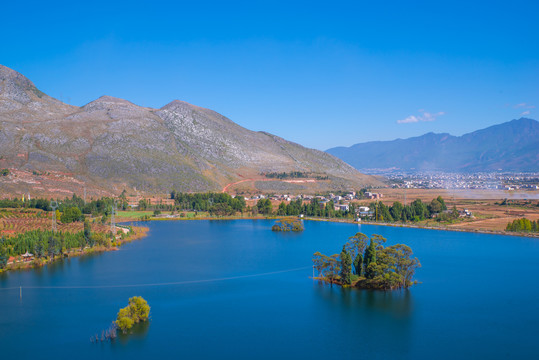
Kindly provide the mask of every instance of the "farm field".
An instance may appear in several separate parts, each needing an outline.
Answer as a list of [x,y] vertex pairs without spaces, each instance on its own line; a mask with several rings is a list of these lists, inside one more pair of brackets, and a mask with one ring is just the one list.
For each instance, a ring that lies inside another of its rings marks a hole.
[[[0,209],[0,236],[11,236],[33,230],[44,230],[51,229],[52,225],[52,213],[36,209]],[[57,220],[57,231],[74,233],[82,231],[84,226],[82,222],[75,222],[67,224],[64,224]],[[96,220],[95,222],[91,221],[93,231],[106,232],[109,228]]]
[[[438,196],[442,196],[449,208],[456,206],[458,210],[467,209],[473,213],[473,218],[446,225],[450,228],[472,231],[476,230],[497,231],[503,231],[509,222],[524,217],[530,220],[539,220],[539,191],[513,191],[491,190],[455,190],[433,189],[389,189],[376,189],[384,195],[381,200],[384,204],[389,205],[396,201],[409,204],[417,198],[427,203]],[[361,200],[360,204],[369,204],[374,200]],[[507,205],[498,205],[508,198]],[[430,221],[428,225],[437,226],[434,221]]]

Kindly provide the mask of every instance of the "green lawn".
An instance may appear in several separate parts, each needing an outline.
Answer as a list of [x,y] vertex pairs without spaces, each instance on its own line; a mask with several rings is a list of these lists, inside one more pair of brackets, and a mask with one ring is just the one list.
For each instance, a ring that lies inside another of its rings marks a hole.
[[152,216],[153,214],[153,210],[151,211],[118,211],[116,215],[117,217],[122,218],[137,218],[146,215]]

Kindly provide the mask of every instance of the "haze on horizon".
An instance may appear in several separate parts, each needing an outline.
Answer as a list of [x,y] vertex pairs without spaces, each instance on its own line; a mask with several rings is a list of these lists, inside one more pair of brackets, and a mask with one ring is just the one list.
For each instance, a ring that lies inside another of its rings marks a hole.
[[383,5],[349,2],[329,6],[322,2],[221,3],[217,2],[114,2],[94,1],[90,5],[65,2],[27,2],[21,4],[10,2],[3,5],[3,26],[8,29],[0,49],[0,62],[30,78],[44,92],[70,104],[83,105],[103,95],[119,97],[140,105],[158,108],[176,99],[215,110],[248,129],[267,131],[307,146],[323,150],[336,146],[347,146],[359,142],[411,137],[430,132],[445,132],[458,135],[524,116],[536,119],[539,103],[539,46],[538,3],[530,1],[451,2],[447,4],[387,2]]

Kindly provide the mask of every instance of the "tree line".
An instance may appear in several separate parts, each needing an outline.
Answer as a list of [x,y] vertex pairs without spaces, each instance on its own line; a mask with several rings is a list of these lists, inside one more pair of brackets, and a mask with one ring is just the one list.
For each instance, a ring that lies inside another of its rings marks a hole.
[[293,171],[289,172],[280,172],[282,173],[274,172],[266,173],[264,174],[266,178],[275,178],[279,179],[296,178],[307,178],[309,177],[309,173],[298,171]]
[[341,253],[329,256],[316,252],[313,256],[313,266],[320,278],[329,282],[347,286],[352,285],[353,281],[356,287],[388,290],[411,287],[414,283],[413,278],[416,268],[422,266],[417,258],[412,258],[413,252],[407,245],[399,244],[384,247],[385,238],[375,234],[369,239],[364,233],[357,233],[349,239],[342,249]]
[[383,222],[408,222],[406,221],[417,222],[431,218],[437,214],[437,221],[443,221],[458,218],[459,214],[455,206],[448,214],[446,211],[448,209],[443,198],[439,196],[428,203],[424,203],[419,199],[414,200],[410,205],[404,205],[397,201],[390,206],[385,205],[383,202],[372,202],[369,206],[372,210],[372,220]]
[[177,210],[207,211],[211,214],[223,216],[226,215],[232,215],[238,212],[243,213],[246,209],[246,203],[243,196],[237,196],[233,197],[226,193],[215,193],[211,192],[205,193],[193,193],[195,194],[172,191],[171,194],[171,198],[174,199]]
[[511,222],[507,223],[506,231],[519,232],[539,232],[539,221],[530,221],[530,220],[526,218],[522,218],[520,219],[516,219]]
[[[114,203],[115,199],[108,197],[104,197],[86,202],[80,197],[74,194],[71,198],[67,197],[63,199],[56,199],[58,206],[57,210],[63,213],[66,209],[75,207],[80,210],[81,214],[86,214],[94,216],[106,215],[110,215],[111,210]],[[14,198],[10,199],[0,199],[0,208],[29,208],[40,209],[46,211],[51,211],[52,209],[50,205],[51,200],[43,198],[34,198],[30,200],[26,199],[24,201],[20,198]],[[117,199],[117,204],[118,208],[124,208],[124,203],[121,197],[119,202]],[[125,201],[125,208],[127,208],[127,201]]]

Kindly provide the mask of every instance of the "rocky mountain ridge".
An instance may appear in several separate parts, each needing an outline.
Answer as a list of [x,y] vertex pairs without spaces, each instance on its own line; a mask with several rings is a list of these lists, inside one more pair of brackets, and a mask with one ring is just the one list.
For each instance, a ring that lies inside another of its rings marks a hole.
[[539,170],[539,122],[533,119],[521,118],[459,136],[430,133],[413,138],[361,143],[346,147],[336,147],[326,151],[340,158],[361,171],[370,171],[376,169],[394,169],[399,170],[465,172],[485,172],[494,171],[533,172]]
[[[0,168],[10,168],[33,173],[46,173],[55,172],[66,174],[90,187],[118,192],[127,187],[148,192],[176,190],[181,191],[219,191],[227,184],[247,178],[259,178],[262,173],[298,171],[329,176],[329,181],[318,182],[315,190],[352,189],[367,185],[380,184],[378,179],[361,174],[344,162],[324,152],[306,148],[271,134],[247,130],[214,111],[176,100],[158,109],[142,107],[123,99],[103,96],[81,107],[65,104],[39,91],[31,81],[15,71],[0,65]],[[2,179],[2,186],[6,187],[6,179]]]

